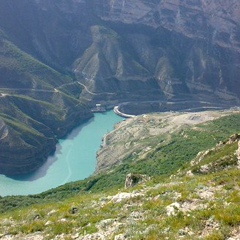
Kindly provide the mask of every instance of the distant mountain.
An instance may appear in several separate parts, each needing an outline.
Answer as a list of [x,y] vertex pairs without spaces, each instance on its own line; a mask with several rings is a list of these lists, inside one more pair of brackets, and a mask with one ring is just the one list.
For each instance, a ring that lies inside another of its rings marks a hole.
[[[89,108],[98,102],[111,106],[120,102],[159,101],[169,101],[176,103],[183,101],[190,101],[202,106],[233,106],[239,104],[240,46],[240,3],[236,0],[138,0],[134,1],[86,0],[14,0],[10,1],[2,0],[0,4],[0,110],[0,173],[15,174],[31,171],[41,164],[48,154],[53,151],[57,136],[62,136],[83,120],[92,117]],[[146,112],[146,105],[139,112]]]

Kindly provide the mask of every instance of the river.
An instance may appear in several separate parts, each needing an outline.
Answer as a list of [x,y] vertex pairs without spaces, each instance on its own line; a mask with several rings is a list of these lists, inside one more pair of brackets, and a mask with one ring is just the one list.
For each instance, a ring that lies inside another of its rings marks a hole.
[[36,194],[64,184],[68,182],[84,179],[89,176],[94,172],[96,165],[96,152],[99,150],[103,136],[114,128],[114,125],[124,119],[112,112],[111,110],[105,113],[98,113],[94,114],[94,118],[91,119],[86,123],[76,128],[64,139],[60,139],[55,154],[49,157],[42,167],[33,173],[18,177],[10,178],[0,174],[0,196],[15,195],[21,195]]

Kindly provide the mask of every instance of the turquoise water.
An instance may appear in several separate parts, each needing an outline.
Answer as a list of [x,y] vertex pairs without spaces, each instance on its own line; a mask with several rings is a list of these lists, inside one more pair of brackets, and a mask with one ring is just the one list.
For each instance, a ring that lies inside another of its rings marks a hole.
[[31,174],[15,178],[15,179],[0,175],[0,196],[13,195],[19,195],[36,194],[72,181],[81,180],[89,176],[94,172],[96,165],[96,153],[100,147],[102,140],[102,138],[105,134],[113,129],[115,124],[124,119],[114,114],[113,110],[105,113],[98,113],[90,120],[86,123],[73,130],[64,140],[60,140],[55,153],[54,156],[49,157],[45,164],[35,172]]

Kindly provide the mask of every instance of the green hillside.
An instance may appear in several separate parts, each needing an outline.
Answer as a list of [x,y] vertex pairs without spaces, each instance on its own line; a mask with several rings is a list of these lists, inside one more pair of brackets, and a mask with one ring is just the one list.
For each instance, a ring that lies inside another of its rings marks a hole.
[[13,175],[28,173],[33,171],[42,165],[50,153],[54,152],[57,138],[65,136],[68,132],[83,121],[92,116],[86,104],[78,99],[82,89],[80,85],[73,81],[73,77],[65,73],[59,72],[36,59],[19,48],[10,41],[6,35],[2,34],[0,37],[0,94],[0,137],[1,141],[0,148],[0,174]]
[[[207,122],[192,126],[185,126],[184,131],[188,138],[181,138],[179,134],[173,133],[167,145],[157,148],[143,159],[135,161],[129,158],[119,165],[109,171],[100,173],[85,180],[67,184],[37,195],[23,197],[17,196],[0,198],[1,220],[0,233],[3,239],[46,239],[173,239],[238,239],[239,235],[240,218],[239,205],[240,198],[239,191],[240,184],[239,169],[239,147],[238,142],[240,138],[238,134],[240,115],[236,110],[234,113]],[[135,173],[138,177],[145,174],[151,178],[125,190],[124,186],[127,173]]]

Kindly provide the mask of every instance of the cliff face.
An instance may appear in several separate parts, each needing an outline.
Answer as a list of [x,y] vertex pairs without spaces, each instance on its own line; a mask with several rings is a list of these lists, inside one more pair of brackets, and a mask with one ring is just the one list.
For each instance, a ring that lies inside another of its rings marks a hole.
[[[123,50],[118,58],[115,70],[110,64],[106,64],[111,71],[106,71],[105,79],[113,78],[118,83],[119,89],[123,84],[122,90],[127,84],[127,89],[134,94],[140,89],[144,88],[145,91],[133,97],[135,99],[147,97],[149,99],[190,98],[207,100],[211,102],[221,99],[228,101],[238,102],[239,91],[236,87],[239,70],[238,66],[239,58],[239,3],[235,1],[141,1],[121,1],[101,1],[96,2],[95,9],[96,14],[106,23],[119,35],[124,47],[131,55],[126,63],[127,66],[131,66],[132,58],[138,65],[138,72],[132,67],[134,74],[128,71],[124,70],[124,62],[121,57],[126,55]],[[77,71],[85,74],[84,78],[91,82],[91,88],[94,82],[96,86],[101,85],[100,82],[103,77],[100,75],[93,75],[80,65],[80,67]],[[105,48],[101,47],[102,53],[105,59],[110,59],[114,61],[109,55],[109,50],[120,52],[118,47],[110,46],[109,41],[105,41],[101,38],[104,43]],[[124,85],[119,74],[119,69],[128,74],[124,79]],[[149,87],[138,86],[138,82],[145,83]],[[96,59],[91,58],[91,61],[97,64]],[[135,85],[134,91],[130,86]]]
[[[201,0],[195,1],[126,1],[101,1],[96,8],[97,14],[113,28],[122,33],[134,55],[139,64],[148,70],[149,77],[153,77],[159,88],[163,92],[166,97],[171,98],[178,97],[197,98],[201,99],[203,94],[210,101],[214,101],[218,98],[226,100],[230,100],[239,97],[239,90],[235,88],[239,71],[239,17],[240,5],[238,1],[205,1]],[[143,79],[142,75],[138,74],[139,79]],[[209,99],[209,93],[213,98]]]
[[219,1],[196,0],[172,1],[148,1],[144,0],[130,1],[121,0],[117,1],[102,0],[98,1],[73,1],[33,1],[25,0],[20,2],[14,0],[14,4],[1,3],[1,27],[11,40],[22,49],[49,65],[57,69],[73,71],[79,81],[87,86],[89,91],[83,90],[82,97],[99,101],[115,99],[120,101],[127,100],[147,100],[177,98],[204,100],[215,102],[221,100],[236,104],[240,94],[239,90],[236,86],[238,82],[239,68],[239,42],[240,38],[239,19],[240,4],[237,0]]
[[[191,101],[205,103],[209,106],[218,104],[226,106],[231,106],[239,103],[240,92],[239,88],[240,62],[240,34],[239,21],[240,3],[236,0],[217,1],[201,0],[148,0],[125,1],[95,0],[88,1],[84,0],[33,0],[14,0],[10,2],[0,1],[0,90],[1,118],[8,128],[10,119],[14,119],[15,123],[20,122],[24,125],[30,126],[28,118],[46,126],[53,134],[51,138],[55,142],[55,135],[64,136],[74,125],[91,116],[84,102],[92,104],[99,102],[110,104],[129,101]],[[20,127],[18,134],[22,140],[25,133]],[[15,151],[9,144],[8,151]],[[40,133],[44,135],[42,127]],[[34,129],[38,131],[36,124]]]

